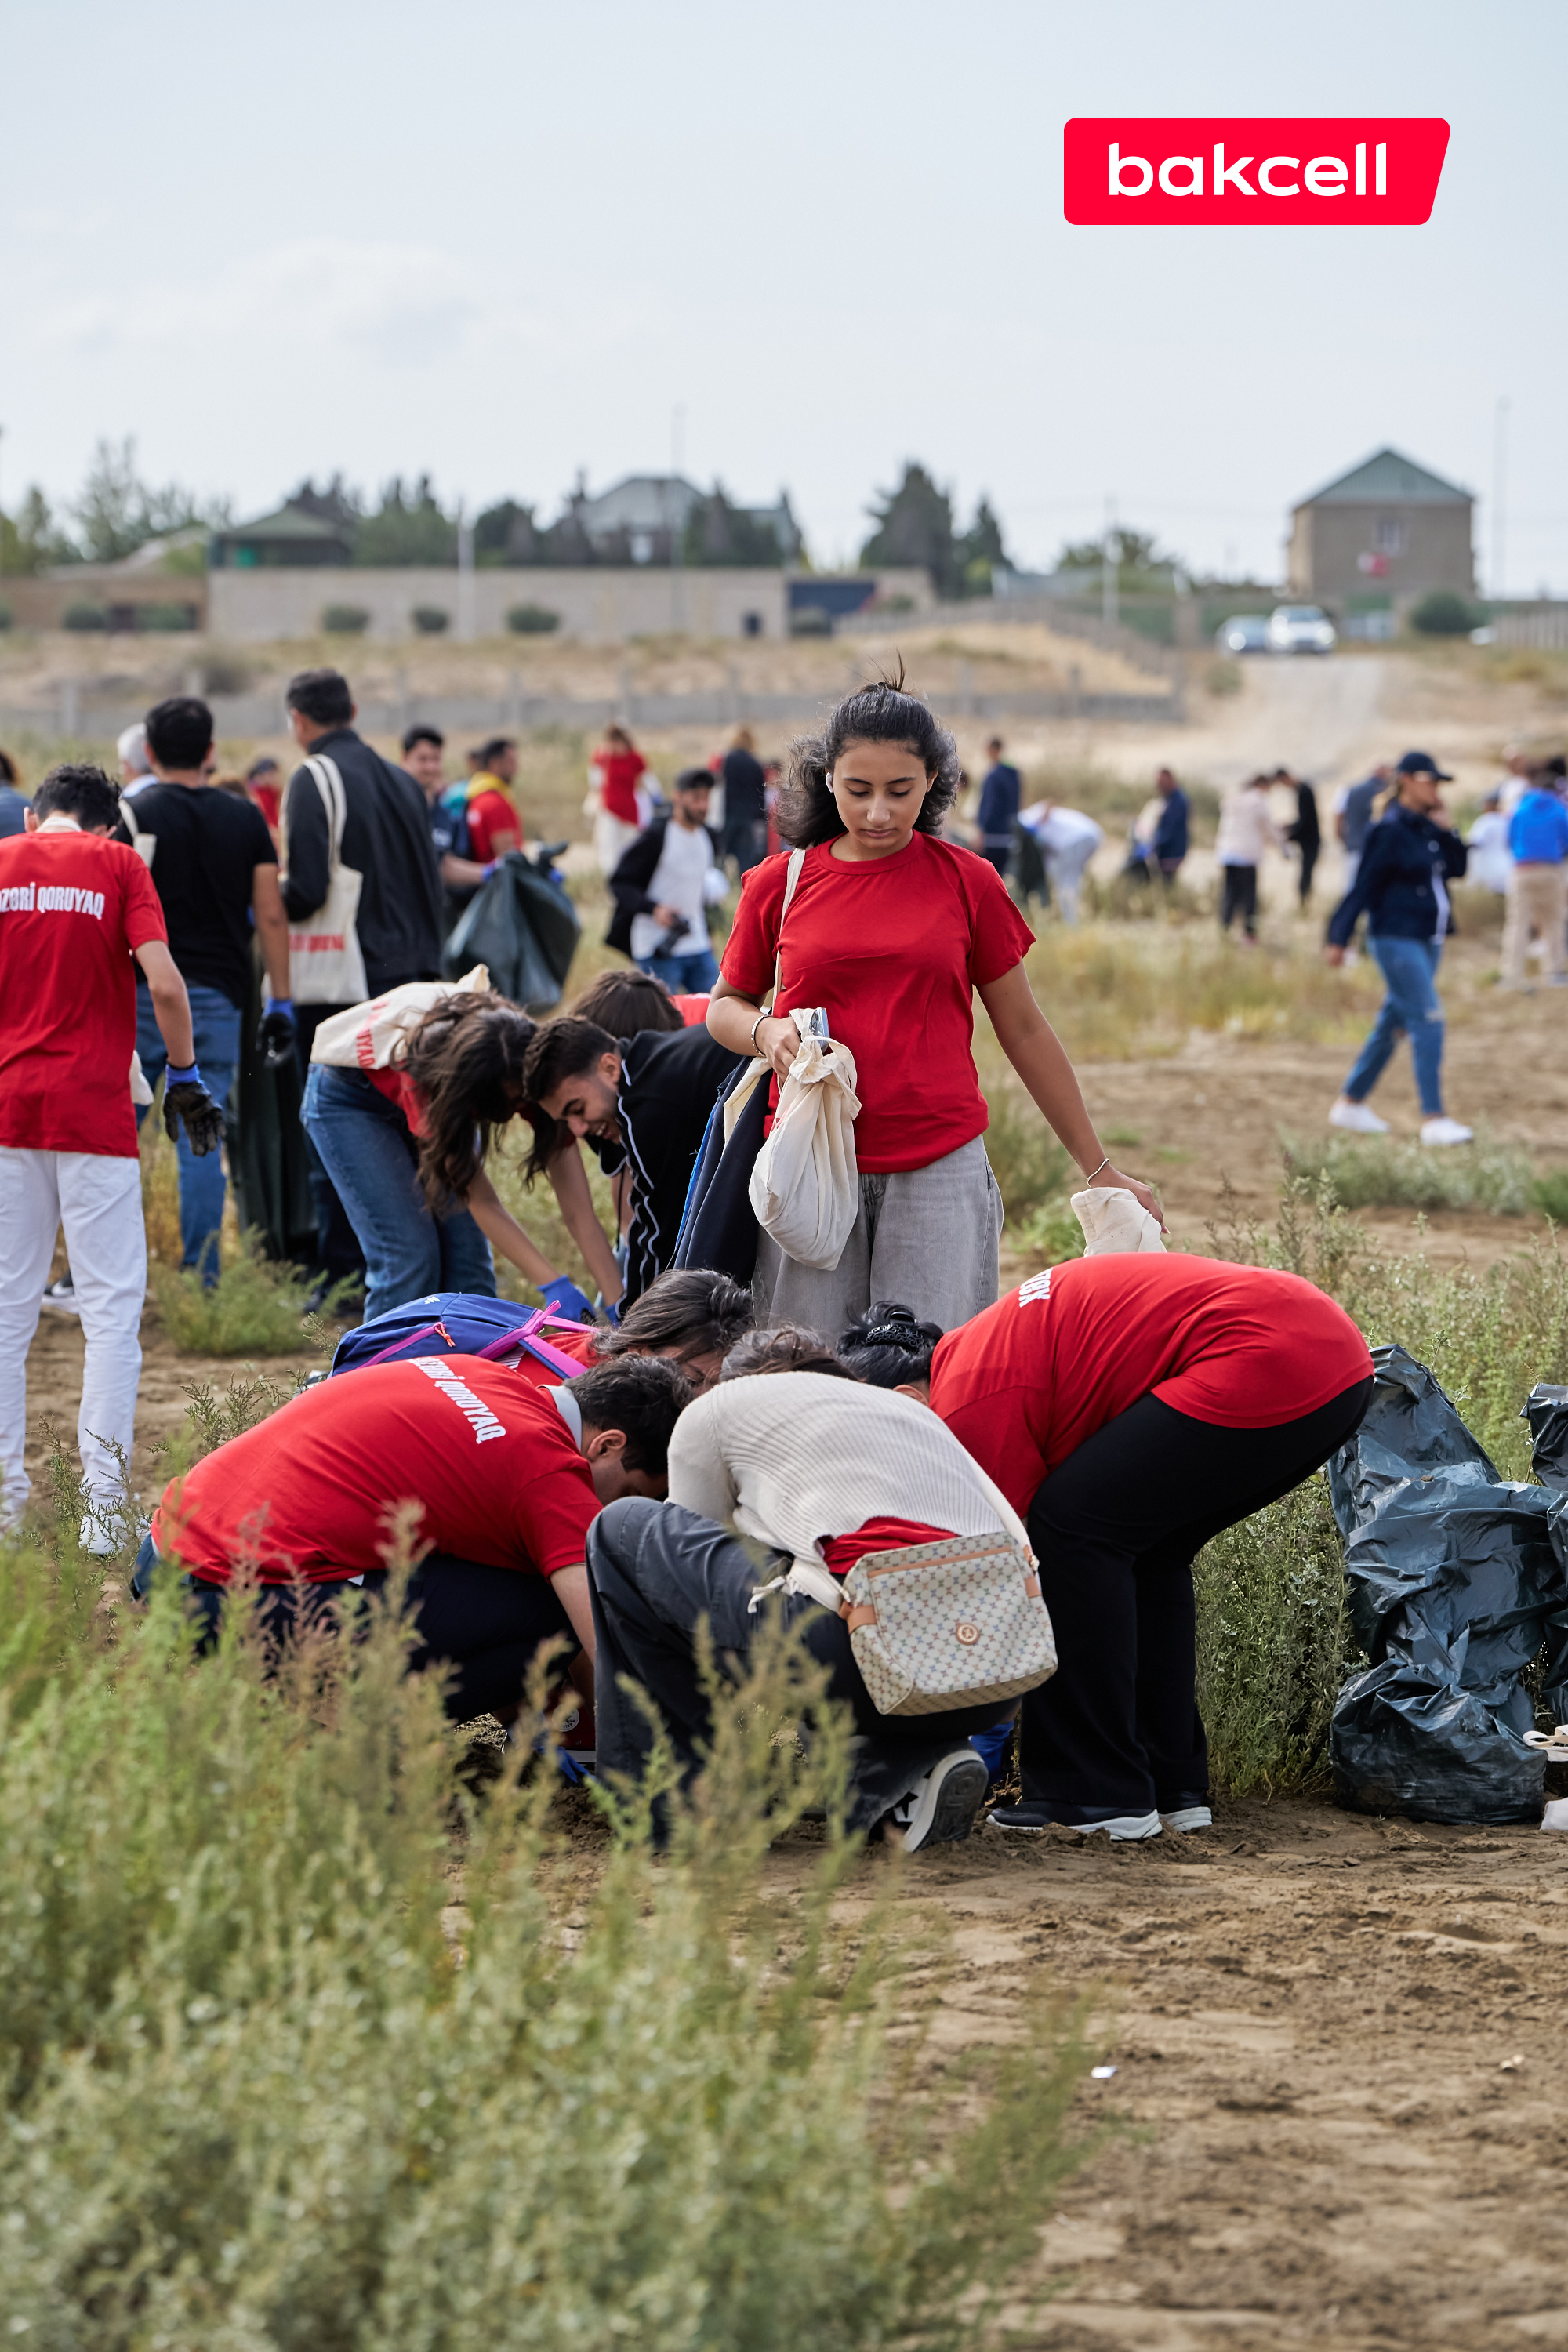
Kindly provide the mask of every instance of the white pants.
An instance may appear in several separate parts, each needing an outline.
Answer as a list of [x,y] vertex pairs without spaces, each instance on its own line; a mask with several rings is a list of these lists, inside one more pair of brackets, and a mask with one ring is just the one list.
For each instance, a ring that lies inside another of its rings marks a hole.
[[626,849],[638,837],[639,828],[618,818],[601,807],[595,819],[595,842],[597,859],[603,873],[606,877],[613,871]]
[[58,1230],[62,1223],[87,1349],[77,1437],[84,1476],[92,1504],[107,1508],[120,1503],[124,1490],[120,1454],[130,1464],[142,1356],[138,1331],[146,1286],[146,1244],[138,1158],[0,1148],[0,1525],[20,1514],[30,1489],[24,1465],[27,1353],[37,1326]]
[[1048,854],[1047,869],[1052,892],[1063,919],[1069,925],[1076,925],[1079,919],[1079,901],[1083,875],[1099,844],[1090,839],[1072,843],[1061,852]]

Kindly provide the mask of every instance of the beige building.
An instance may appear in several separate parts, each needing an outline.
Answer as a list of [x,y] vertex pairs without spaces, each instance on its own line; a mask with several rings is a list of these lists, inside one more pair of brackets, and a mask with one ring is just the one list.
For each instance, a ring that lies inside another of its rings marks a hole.
[[[1474,499],[1470,493],[1416,465],[1390,447],[1384,449],[1294,509],[1289,554],[1289,590],[1292,597],[1323,605],[1361,635],[1391,634],[1395,616],[1433,590],[1451,590],[1468,597],[1475,588],[1472,535]],[[1374,625],[1379,615],[1386,616],[1386,630]]]

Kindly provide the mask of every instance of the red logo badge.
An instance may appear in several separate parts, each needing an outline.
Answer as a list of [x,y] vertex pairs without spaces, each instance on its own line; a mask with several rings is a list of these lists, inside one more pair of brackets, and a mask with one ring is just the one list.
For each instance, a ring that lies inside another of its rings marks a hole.
[[1423,225],[1430,216],[1450,133],[1442,118],[1072,118],[1064,129],[1064,211],[1068,223],[1086,226],[1168,225]]

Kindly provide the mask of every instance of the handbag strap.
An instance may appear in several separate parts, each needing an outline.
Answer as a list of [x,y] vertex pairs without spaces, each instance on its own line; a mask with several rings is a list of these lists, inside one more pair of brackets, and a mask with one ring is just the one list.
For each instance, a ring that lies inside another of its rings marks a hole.
[[804,848],[795,848],[790,855],[784,892],[781,909],[779,936],[775,950],[775,964],[772,989],[769,1001],[771,1004],[776,998],[781,978],[782,963],[782,941],[784,923],[796,890],[806,853]]
[[342,836],[346,821],[346,796],[340,771],[335,762],[326,755],[312,755],[304,763],[313,778],[327,811],[329,830],[329,878],[335,877],[340,864]]

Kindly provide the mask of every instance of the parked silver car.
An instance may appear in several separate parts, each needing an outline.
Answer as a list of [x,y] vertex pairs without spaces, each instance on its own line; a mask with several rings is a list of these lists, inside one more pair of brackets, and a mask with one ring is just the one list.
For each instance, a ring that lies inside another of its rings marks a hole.
[[1303,604],[1287,604],[1277,607],[1268,618],[1267,641],[1269,651],[1289,654],[1328,654],[1338,642],[1335,627],[1320,607]]
[[1215,644],[1221,651],[1235,655],[1268,650],[1268,620],[1262,614],[1233,615],[1222,623],[1215,633]]

